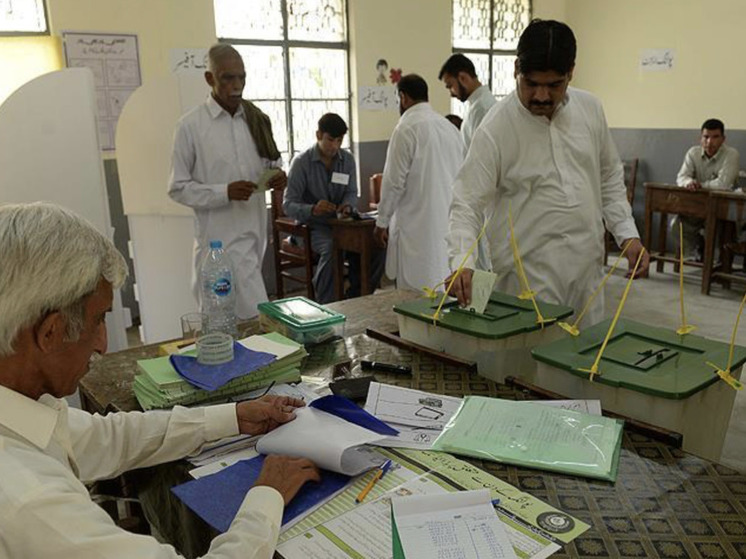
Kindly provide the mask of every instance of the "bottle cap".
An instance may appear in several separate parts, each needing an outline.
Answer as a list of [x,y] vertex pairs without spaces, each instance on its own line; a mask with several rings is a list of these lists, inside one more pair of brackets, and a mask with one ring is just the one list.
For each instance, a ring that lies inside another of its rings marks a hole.
[[218,240],[211,240],[209,243],[210,249],[218,249],[222,248],[222,241]]

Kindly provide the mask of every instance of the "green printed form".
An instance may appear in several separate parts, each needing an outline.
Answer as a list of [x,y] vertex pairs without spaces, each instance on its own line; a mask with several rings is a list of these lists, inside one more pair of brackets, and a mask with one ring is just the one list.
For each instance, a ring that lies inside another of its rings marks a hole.
[[268,183],[270,179],[280,172],[280,169],[272,168],[264,170],[257,181],[257,191],[266,191],[269,187]]
[[278,544],[278,552],[285,559],[365,559],[370,557],[391,558],[395,556],[391,518],[391,497],[398,496],[434,494],[475,489],[489,488],[492,499],[501,499],[495,511],[504,524],[516,555],[522,559],[540,559],[548,556],[587,530],[588,525],[464,461],[444,453],[401,449],[378,450],[383,457],[392,459],[393,467],[376,485],[363,503],[355,504],[355,498],[370,476],[362,476],[333,499],[281,533]]
[[614,481],[617,474],[623,423],[609,418],[594,416],[575,411],[543,406],[529,402],[520,402],[475,396],[465,398],[459,410],[453,417],[433,445],[433,449],[516,465]]

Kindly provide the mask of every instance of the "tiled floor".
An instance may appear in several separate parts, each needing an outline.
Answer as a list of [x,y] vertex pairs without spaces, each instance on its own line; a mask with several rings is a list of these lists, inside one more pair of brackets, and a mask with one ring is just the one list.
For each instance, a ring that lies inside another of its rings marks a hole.
[[[744,288],[734,284],[732,290],[726,290],[717,285],[713,287],[710,297],[700,294],[701,275],[699,271],[685,272],[685,305],[687,322],[697,326],[696,334],[712,339],[729,343]],[[676,328],[680,323],[679,286],[677,275],[667,266],[663,273],[651,272],[649,279],[635,282],[623,311],[623,316],[653,325],[671,325]],[[720,462],[746,473],[746,389],[737,393],[734,407]],[[610,316],[615,310],[626,282],[622,273],[611,278],[605,291],[606,314]],[[736,344],[746,347],[746,317],[743,318],[736,336]]]

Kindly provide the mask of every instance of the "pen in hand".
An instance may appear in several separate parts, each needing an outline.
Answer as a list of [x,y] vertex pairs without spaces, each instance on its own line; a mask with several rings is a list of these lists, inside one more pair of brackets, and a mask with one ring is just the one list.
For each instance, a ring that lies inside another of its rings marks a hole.
[[359,504],[364,500],[367,495],[378,481],[385,475],[390,468],[392,463],[390,459],[389,459],[380,466],[373,477],[368,483],[364,489],[360,492],[356,498],[355,502]]

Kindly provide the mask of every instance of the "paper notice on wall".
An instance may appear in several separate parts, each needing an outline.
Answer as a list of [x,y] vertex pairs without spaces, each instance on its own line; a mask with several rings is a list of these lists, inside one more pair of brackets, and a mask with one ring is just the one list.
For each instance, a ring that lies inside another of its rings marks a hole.
[[395,86],[360,86],[358,91],[359,95],[358,105],[361,110],[380,111],[398,111],[398,100]]
[[658,72],[663,71],[669,71],[673,69],[675,57],[675,49],[643,49],[640,53],[640,70],[645,71],[654,71]]
[[208,49],[202,48],[179,48],[170,50],[170,61],[169,65],[172,73],[189,72],[195,72],[204,73],[208,68]]
[[87,67],[93,72],[98,110],[99,142],[102,150],[113,150],[117,122],[122,109],[132,92],[141,85],[141,76],[137,36],[128,34],[107,34],[62,32],[66,67]]

